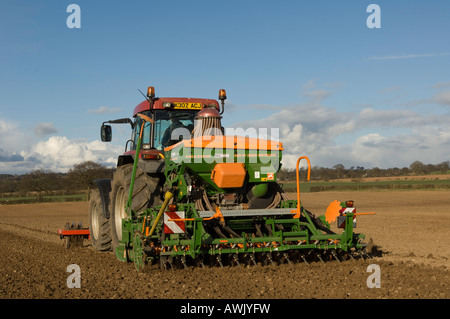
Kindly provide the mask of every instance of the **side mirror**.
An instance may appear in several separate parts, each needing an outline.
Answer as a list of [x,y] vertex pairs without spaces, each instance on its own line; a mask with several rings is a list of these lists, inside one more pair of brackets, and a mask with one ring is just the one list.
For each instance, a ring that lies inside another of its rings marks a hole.
[[112,129],[110,125],[108,125],[102,124],[101,129],[101,140],[104,142],[110,142],[112,139]]

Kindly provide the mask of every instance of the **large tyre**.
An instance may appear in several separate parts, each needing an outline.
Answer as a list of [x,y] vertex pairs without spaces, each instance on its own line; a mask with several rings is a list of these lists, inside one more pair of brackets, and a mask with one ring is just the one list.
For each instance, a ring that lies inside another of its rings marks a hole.
[[100,195],[98,190],[92,191],[90,196],[89,211],[90,240],[93,248],[99,251],[106,251],[111,249],[111,244],[110,223],[108,219],[103,215],[103,208]]
[[[122,237],[122,219],[127,218],[126,207],[129,194],[129,189],[131,181],[133,168],[133,164],[127,164],[117,168],[113,178],[111,186],[110,210],[111,235],[113,250],[117,247]],[[150,175],[137,168],[133,190],[131,205],[131,210],[135,212],[139,212],[149,207],[161,204],[161,187],[159,184],[160,179],[158,175]]]

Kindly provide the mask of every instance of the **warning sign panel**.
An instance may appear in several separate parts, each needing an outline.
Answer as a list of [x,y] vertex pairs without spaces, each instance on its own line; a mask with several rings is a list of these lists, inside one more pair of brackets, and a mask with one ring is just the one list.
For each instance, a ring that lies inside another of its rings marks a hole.
[[[356,213],[356,208],[354,207],[352,208],[343,208],[339,211],[341,215],[342,216],[338,216],[337,222],[338,228],[345,228],[346,217],[345,214],[348,213]],[[356,225],[356,215],[354,215],[353,218],[353,226],[355,229]]]
[[183,211],[177,211],[175,212],[165,212],[164,215],[164,233],[167,234],[171,234],[184,233],[185,231],[185,222],[179,219],[184,219],[185,217],[185,212]]

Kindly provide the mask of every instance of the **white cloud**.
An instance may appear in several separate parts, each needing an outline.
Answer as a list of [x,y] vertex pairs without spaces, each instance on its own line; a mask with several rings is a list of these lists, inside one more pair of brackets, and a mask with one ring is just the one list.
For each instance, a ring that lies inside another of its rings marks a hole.
[[86,161],[92,161],[104,164],[110,166],[114,166],[117,162],[117,157],[123,150],[123,146],[119,146],[111,144],[107,144],[99,141],[93,141],[89,142],[69,140],[66,136],[51,136],[48,140],[39,142],[28,151],[23,151],[19,153],[25,160],[31,163],[35,163],[34,167],[39,168],[44,167],[59,172],[66,172],[76,164]]
[[438,57],[449,56],[450,54],[450,53],[432,53],[428,54],[409,54],[403,55],[383,56],[378,56],[367,58],[370,60],[387,60],[406,59],[421,58]]
[[[312,79],[305,83],[302,87],[302,95],[309,98],[311,103],[319,104],[320,102],[330,96],[332,93],[331,91],[320,88],[317,87],[317,79]],[[338,88],[342,85],[339,83],[335,83],[333,84],[328,84],[327,86],[331,88]]]
[[446,129],[429,127],[422,128],[408,134],[400,134],[393,136],[383,136],[379,133],[368,134],[358,138],[352,147],[351,156],[360,160],[360,165],[368,167],[400,167],[409,166],[414,160],[419,160],[425,163],[439,163],[450,159],[450,155],[447,150],[450,149],[450,129]]
[[318,89],[316,90],[312,90],[304,93],[304,95],[318,102],[319,102],[328,97],[331,95],[331,92],[327,90],[323,89]]
[[4,151],[4,150],[0,148],[0,162],[20,162],[24,160],[24,159],[21,155],[14,152],[12,152]]
[[[257,131],[262,128],[268,128],[269,134],[271,129],[279,129],[279,141],[282,142],[284,148],[283,157],[283,164],[287,167],[294,167],[299,156],[315,154],[323,158],[340,158],[339,154],[333,154],[336,150],[334,143],[334,138],[342,134],[348,133],[355,130],[356,124],[346,112],[339,113],[333,109],[318,105],[314,105],[313,109],[310,104],[305,104],[290,108],[281,108],[282,110],[264,119],[253,121],[247,121],[236,123],[235,127],[241,127],[244,129],[254,127]],[[315,161],[312,165],[324,165],[329,163]]]
[[424,125],[433,124],[439,121],[437,117],[432,115],[425,116],[411,110],[396,109],[392,110],[376,110],[372,108],[365,108],[359,113],[358,118],[358,125],[366,127],[400,127],[413,128],[418,125]]
[[[0,118],[0,174],[24,174],[36,169],[48,169],[57,172],[66,172],[76,164],[89,160],[109,166],[114,167],[117,163],[117,157],[124,152],[124,146],[111,143],[104,143],[98,140],[91,141],[85,140],[76,140],[70,139],[64,136],[52,136],[46,139],[39,141],[36,137],[55,133],[56,129],[52,123],[41,123],[36,125],[33,131],[27,130],[22,128],[19,123],[5,118]],[[118,141],[122,138],[115,138]]]
[[315,78],[313,79],[311,79],[306,82],[302,87],[303,90],[311,90],[315,88],[316,88],[317,84],[316,86],[317,79]]
[[0,145],[4,152],[12,153],[18,150],[18,146],[19,148],[24,149],[30,146],[33,139],[29,135],[27,131],[20,128],[19,124],[13,121],[4,119],[0,119]]
[[44,137],[48,135],[57,133],[59,131],[54,127],[53,123],[39,123],[35,126],[34,131],[34,133],[39,137]]
[[283,166],[294,168],[298,156],[309,156],[312,165],[331,167],[338,163],[343,163],[346,167],[355,166],[389,168],[409,166],[413,161],[418,160],[428,163],[439,163],[450,159],[450,125],[450,113],[444,114],[424,114],[408,109],[378,110],[374,108],[365,108],[359,111],[349,112],[340,112],[334,109],[310,102],[290,108],[279,106],[280,111],[258,121],[245,121],[237,123],[233,127],[252,128],[277,128],[279,132],[278,140],[283,143]]
[[436,103],[450,106],[450,92],[448,89],[447,91],[443,91],[436,93],[436,94],[433,99]]
[[100,107],[96,109],[92,109],[88,110],[88,113],[93,114],[108,114],[117,113],[121,111],[121,108],[116,107],[100,106]]
[[393,85],[382,89],[378,91],[381,94],[396,93],[401,91],[402,89],[402,87],[397,85]]
[[450,86],[450,81],[448,82],[439,82],[433,85],[432,87],[438,89],[445,88],[449,88]]

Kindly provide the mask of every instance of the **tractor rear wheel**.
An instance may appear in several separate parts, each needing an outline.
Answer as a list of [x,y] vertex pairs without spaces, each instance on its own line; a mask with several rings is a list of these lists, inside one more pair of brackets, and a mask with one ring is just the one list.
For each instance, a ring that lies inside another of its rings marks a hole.
[[[126,210],[133,169],[133,164],[127,164],[117,168],[115,172],[111,185],[110,210],[111,236],[113,248],[114,249],[118,246],[122,237],[122,219],[128,218]],[[135,212],[139,212],[149,207],[161,204],[161,188],[159,184],[160,178],[158,175],[150,175],[137,168],[136,173],[131,203],[131,210]]]
[[110,224],[109,220],[104,216],[101,198],[98,190],[92,191],[90,196],[89,211],[90,238],[93,248],[98,251],[106,251],[111,249],[111,243]]

